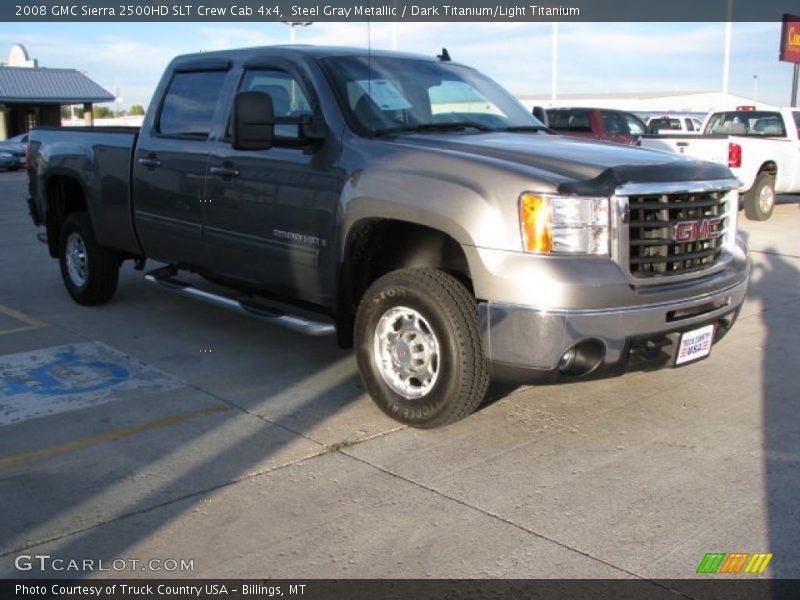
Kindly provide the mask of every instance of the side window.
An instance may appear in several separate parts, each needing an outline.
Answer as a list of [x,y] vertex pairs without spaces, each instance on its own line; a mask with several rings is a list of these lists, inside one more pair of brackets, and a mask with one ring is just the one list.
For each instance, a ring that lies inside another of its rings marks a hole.
[[695,130],[692,118],[686,118],[685,121],[686,130],[690,132],[696,131]]
[[196,72],[178,72],[173,76],[166,93],[157,122],[157,131],[164,136],[187,136],[197,138],[206,138],[211,130],[212,118],[228,71],[198,71]]
[[622,122],[619,115],[616,113],[608,111],[601,111],[601,117],[603,121],[604,127],[607,133],[616,134],[620,134],[627,133],[627,129]]
[[547,111],[550,128],[559,131],[584,132],[591,133],[591,125],[588,111],[583,109],[578,109],[574,110],[555,110]]
[[799,138],[800,136],[800,111],[793,111],[793,117],[795,125],[797,129],[798,135]]
[[272,100],[274,113],[277,121],[275,127],[275,136],[290,139],[299,138],[299,129],[297,123],[281,123],[280,119],[290,117],[298,117],[304,115],[311,115],[313,110],[306,94],[297,80],[290,74],[284,71],[276,70],[246,70],[238,91],[255,91],[264,93],[270,96]]
[[640,136],[645,134],[645,128],[643,123],[639,119],[632,115],[627,113],[623,115],[627,128],[627,132],[631,135],[636,136]]

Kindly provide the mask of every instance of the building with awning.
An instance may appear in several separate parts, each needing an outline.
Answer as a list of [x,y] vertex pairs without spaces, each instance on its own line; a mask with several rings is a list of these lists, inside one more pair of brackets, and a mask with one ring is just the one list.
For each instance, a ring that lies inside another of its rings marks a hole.
[[11,49],[7,63],[0,66],[0,140],[26,132],[37,126],[53,126],[57,127],[61,125],[61,106],[83,104],[84,121],[88,126],[93,123],[92,112],[93,104],[114,101],[114,96],[77,69],[61,68],[44,68],[38,66],[38,61],[31,59],[23,45],[16,44]]

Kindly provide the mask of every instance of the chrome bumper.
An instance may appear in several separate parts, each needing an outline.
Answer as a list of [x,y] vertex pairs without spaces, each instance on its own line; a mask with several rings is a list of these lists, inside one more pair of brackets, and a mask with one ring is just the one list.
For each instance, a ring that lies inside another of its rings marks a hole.
[[590,342],[598,349],[602,344],[602,356],[597,366],[626,366],[633,341],[684,331],[707,324],[716,322],[728,328],[733,323],[747,291],[748,280],[746,271],[742,280],[727,288],[681,301],[674,301],[614,309],[558,310],[492,302],[481,302],[478,307],[483,348],[487,358],[494,367],[504,367],[551,372],[557,372],[561,357],[570,349],[583,342]]

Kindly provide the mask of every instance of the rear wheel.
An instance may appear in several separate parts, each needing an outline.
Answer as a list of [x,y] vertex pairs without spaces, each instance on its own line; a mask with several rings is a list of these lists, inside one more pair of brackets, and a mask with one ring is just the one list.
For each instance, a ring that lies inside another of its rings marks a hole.
[[485,395],[489,380],[486,363],[481,346],[474,299],[461,283],[446,273],[433,269],[424,268],[395,271],[380,278],[367,290],[358,308],[355,326],[356,355],[363,380],[373,400],[390,417],[413,427],[432,428],[448,424],[471,414],[478,406]]
[[776,197],[775,190],[775,175],[763,172],[758,174],[754,183],[750,190],[744,196],[744,204],[745,214],[749,220],[763,221],[769,219],[774,209]]
[[100,246],[96,239],[87,212],[70,213],[62,225],[59,240],[59,260],[63,282],[70,295],[77,303],[88,306],[106,303],[112,298],[117,288],[120,262],[119,256],[112,251]]

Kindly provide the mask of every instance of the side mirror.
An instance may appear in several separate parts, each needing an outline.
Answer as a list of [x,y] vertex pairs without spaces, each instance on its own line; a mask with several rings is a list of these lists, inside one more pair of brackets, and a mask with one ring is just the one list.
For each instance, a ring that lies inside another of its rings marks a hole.
[[299,119],[299,132],[301,138],[312,142],[324,140],[327,134],[327,126],[321,117],[314,115],[302,115]]
[[244,91],[236,94],[234,99],[231,136],[232,147],[237,150],[263,150],[271,148],[274,142],[275,121],[272,98],[267,94],[255,91]]
[[540,106],[534,106],[532,110],[533,117],[534,116],[547,127],[549,126],[547,114],[544,108]]

